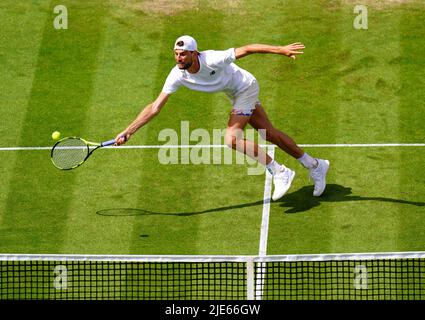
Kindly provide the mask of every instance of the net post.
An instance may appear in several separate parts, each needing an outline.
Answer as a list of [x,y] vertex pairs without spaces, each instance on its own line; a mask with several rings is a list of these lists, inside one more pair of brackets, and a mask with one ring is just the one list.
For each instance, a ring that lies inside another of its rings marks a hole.
[[252,257],[248,257],[246,263],[246,269],[247,289],[247,300],[253,300],[255,299],[254,294],[254,288],[255,290],[254,281],[254,260]]

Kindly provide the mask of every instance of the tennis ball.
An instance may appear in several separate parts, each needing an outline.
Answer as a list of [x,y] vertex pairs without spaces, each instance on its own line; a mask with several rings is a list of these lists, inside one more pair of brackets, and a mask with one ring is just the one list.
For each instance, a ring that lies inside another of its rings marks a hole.
[[54,140],[58,140],[60,137],[60,132],[56,131],[55,130],[52,134],[52,139]]

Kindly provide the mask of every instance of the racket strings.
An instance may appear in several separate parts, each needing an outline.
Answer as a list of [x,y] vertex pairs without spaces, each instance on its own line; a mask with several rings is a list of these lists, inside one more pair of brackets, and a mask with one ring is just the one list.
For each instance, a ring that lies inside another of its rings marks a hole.
[[82,163],[86,158],[89,153],[89,149],[85,142],[77,138],[68,138],[58,142],[55,146],[52,151],[51,157],[53,162],[58,168],[65,169],[70,169]]

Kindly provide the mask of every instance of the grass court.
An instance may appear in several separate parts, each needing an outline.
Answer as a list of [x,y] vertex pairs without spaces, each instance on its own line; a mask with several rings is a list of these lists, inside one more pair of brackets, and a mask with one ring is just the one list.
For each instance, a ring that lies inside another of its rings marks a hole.
[[[425,81],[422,73],[425,68],[425,6],[423,1],[363,1],[368,9],[368,30],[358,30],[353,27],[355,0],[280,1],[172,1],[64,0],[59,3],[68,8],[68,30],[56,30],[53,26],[57,1],[21,1],[3,0],[0,4],[0,136],[0,253],[179,255],[258,255],[264,200],[265,175],[247,175],[247,166],[235,164],[229,165],[161,164],[158,160],[158,149],[114,148],[97,151],[87,163],[75,170],[64,172],[52,167],[48,149],[32,149],[52,146],[51,132],[58,130],[65,136],[78,136],[95,141],[111,140],[130,123],[143,107],[155,99],[174,64],[172,46],[178,35],[189,34],[197,39],[200,50],[213,49],[222,50],[251,43],[284,44],[301,41],[306,47],[303,55],[294,61],[282,56],[253,54],[236,62],[254,74],[260,83],[260,98],[272,122],[302,145],[343,144],[425,143]],[[292,254],[423,251],[425,247],[425,150],[424,146],[334,147],[304,147],[311,155],[331,160],[327,189],[321,198],[312,198],[313,187],[305,168],[277,148],[276,158],[298,173],[288,194],[270,206],[267,254]],[[225,128],[231,107],[224,94],[209,95],[182,88],[172,96],[162,112],[150,123],[139,131],[126,146],[160,145],[158,135],[165,127],[179,132],[182,121],[189,121],[191,129],[202,128],[210,131]],[[7,150],[15,147],[25,147],[29,149]]]

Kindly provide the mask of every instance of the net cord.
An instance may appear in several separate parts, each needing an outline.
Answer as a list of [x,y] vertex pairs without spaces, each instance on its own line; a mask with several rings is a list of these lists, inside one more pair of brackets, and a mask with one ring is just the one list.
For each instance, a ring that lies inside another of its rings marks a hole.
[[425,251],[419,251],[417,252],[387,252],[365,253],[351,253],[329,254],[319,254],[279,255],[256,256],[252,255],[93,255],[71,254],[0,254],[0,261],[112,261],[135,262],[246,262],[251,259],[253,262],[306,261],[328,261],[351,260],[397,259],[408,258],[425,258]]

